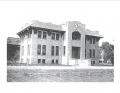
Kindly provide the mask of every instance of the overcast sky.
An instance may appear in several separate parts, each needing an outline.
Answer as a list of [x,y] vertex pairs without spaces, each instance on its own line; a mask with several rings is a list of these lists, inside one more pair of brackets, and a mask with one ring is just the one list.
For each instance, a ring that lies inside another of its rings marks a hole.
[[103,2],[97,1],[56,1],[58,2],[52,1],[25,1],[21,2],[17,1],[18,2],[12,1],[8,2],[8,1],[6,2],[1,2],[0,5],[0,12],[1,10],[0,19],[0,20],[2,24],[1,26],[5,29],[2,29],[5,34],[6,37],[19,37],[15,34],[20,31],[22,27],[23,26],[27,23],[33,20],[38,20],[42,22],[51,22],[55,24],[62,24],[67,21],[75,21],[73,20],[79,21],[84,24],[86,24],[86,29],[89,29],[93,31],[100,31],[98,32],[105,37],[102,39],[101,39],[100,43],[103,41],[107,41],[111,43],[113,43],[113,41],[115,36],[114,32],[115,33],[117,29],[115,28],[118,26],[117,22],[120,15],[118,12],[120,11],[119,2],[110,2],[101,1]]

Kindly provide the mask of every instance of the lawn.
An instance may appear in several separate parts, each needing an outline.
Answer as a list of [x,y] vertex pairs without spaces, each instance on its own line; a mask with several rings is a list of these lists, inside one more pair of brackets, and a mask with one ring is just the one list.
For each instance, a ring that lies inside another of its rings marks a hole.
[[113,82],[114,80],[114,69],[60,69],[52,70],[48,69],[50,70],[44,69],[7,69],[7,81],[10,82]]

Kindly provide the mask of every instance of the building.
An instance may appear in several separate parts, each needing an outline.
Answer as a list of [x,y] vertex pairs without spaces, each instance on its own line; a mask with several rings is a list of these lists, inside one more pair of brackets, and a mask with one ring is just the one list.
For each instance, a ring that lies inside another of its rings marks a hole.
[[55,64],[74,65],[92,65],[99,62],[99,41],[102,37],[99,33],[98,31],[91,31],[85,28],[85,25],[77,21],[72,21],[66,22],[66,23],[61,25],[57,25],[50,23],[45,23],[37,21],[32,21],[32,23],[24,27],[21,31],[17,33],[20,37],[21,38],[20,55],[20,61],[21,63],[34,64]]

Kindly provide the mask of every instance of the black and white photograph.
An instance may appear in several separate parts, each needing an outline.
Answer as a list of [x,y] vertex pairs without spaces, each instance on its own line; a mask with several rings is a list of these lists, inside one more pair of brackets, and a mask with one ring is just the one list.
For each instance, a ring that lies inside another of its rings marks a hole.
[[[1,63],[5,65],[0,68],[5,70],[0,73],[6,74],[4,77],[6,84],[4,84],[10,89],[11,93],[13,87],[9,84],[13,84],[14,87],[16,83],[21,91],[22,91],[19,86],[20,83],[22,88],[26,86],[30,88],[35,85],[35,86],[39,86],[38,90],[42,86],[46,91],[45,87],[49,86],[52,93],[52,88],[53,88],[51,84],[55,84],[54,91],[60,88],[60,86],[68,90],[73,92],[74,87],[83,91],[90,92],[94,91],[99,93],[107,91],[107,87],[109,91],[110,91],[115,83],[115,70],[119,72],[115,66],[116,64],[118,67],[118,62],[114,59],[119,57],[119,53],[116,57],[115,54],[116,42],[119,42],[119,29],[120,5],[120,1],[85,1],[77,1],[79,0],[71,1],[67,0],[63,1],[56,1],[52,0],[48,1],[47,0],[43,1],[24,1],[0,1],[0,8],[1,16],[0,20],[2,24],[1,25],[1,33],[4,35],[1,35],[2,40],[1,41],[1,46],[2,46],[1,50],[4,48],[6,52],[4,57],[1,62]],[[69,89],[65,88],[68,84]],[[97,87],[98,83],[101,87]],[[2,53],[5,51],[1,51],[1,57]],[[58,91],[61,93],[63,90]],[[87,91],[86,87],[89,87]],[[6,90],[6,93],[10,91]],[[29,91],[33,93],[30,89]],[[26,90],[24,92],[28,90],[24,89]],[[97,90],[100,89],[100,91]],[[105,89],[105,91],[102,90]]]

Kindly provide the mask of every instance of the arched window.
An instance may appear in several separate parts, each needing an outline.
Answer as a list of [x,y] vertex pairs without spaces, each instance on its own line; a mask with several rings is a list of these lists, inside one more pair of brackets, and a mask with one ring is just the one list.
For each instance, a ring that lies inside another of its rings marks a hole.
[[78,31],[74,31],[72,34],[72,40],[80,40],[81,36],[81,35]]

